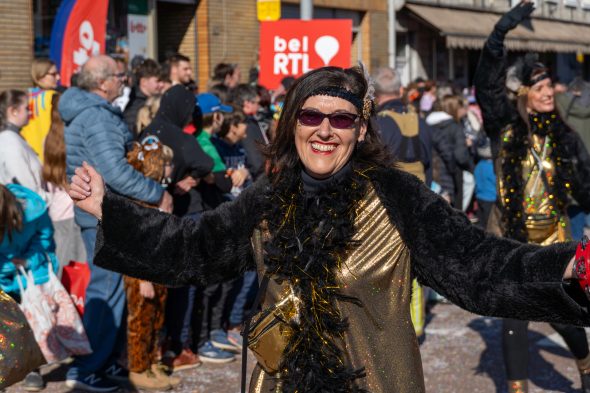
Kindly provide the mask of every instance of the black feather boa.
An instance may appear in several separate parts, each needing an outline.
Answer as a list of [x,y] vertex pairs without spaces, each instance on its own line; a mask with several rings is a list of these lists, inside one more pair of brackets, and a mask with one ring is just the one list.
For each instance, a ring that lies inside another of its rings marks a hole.
[[349,366],[337,341],[342,339],[348,325],[347,320],[340,314],[336,301],[347,301],[362,306],[359,300],[345,296],[341,293],[336,276],[347,253],[353,245],[354,225],[358,203],[366,195],[368,179],[365,175],[367,169],[353,162],[351,175],[334,182],[326,189],[312,196],[304,192],[299,167],[283,173],[270,198],[270,205],[265,215],[271,238],[265,245],[265,260],[267,271],[279,281],[289,282],[302,302],[299,321],[292,324],[294,333],[283,355],[280,378],[284,392],[329,393],[367,392],[357,386],[354,380],[364,377],[364,370],[354,370]]
[[[523,242],[528,242],[528,236],[525,224],[524,204],[525,186],[522,163],[526,158],[531,145],[527,126],[520,118],[517,123],[508,127],[503,136],[502,147],[500,154],[500,163],[503,175],[504,188],[507,192],[506,199],[502,201],[502,217],[506,232],[504,236]],[[540,136],[549,138],[551,142],[551,152],[550,157],[555,166],[554,186],[552,192],[556,202],[556,209],[560,217],[566,214],[569,190],[567,185],[573,182],[573,167],[567,153],[566,144],[562,142],[562,138],[569,130],[557,114],[553,113],[530,116],[531,131]]]

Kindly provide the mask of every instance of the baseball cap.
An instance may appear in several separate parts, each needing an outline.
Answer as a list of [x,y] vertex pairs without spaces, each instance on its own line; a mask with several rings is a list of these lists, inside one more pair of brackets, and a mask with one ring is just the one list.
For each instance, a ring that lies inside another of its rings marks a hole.
[[197,104],[200,108],[203,115],[218,112],[224,112],[229,113],[233,112],[233,108],[227,105],[223,105],[218,97],[213,94],[209,93],[202,93],[197,95],[196,100],[197,100]]

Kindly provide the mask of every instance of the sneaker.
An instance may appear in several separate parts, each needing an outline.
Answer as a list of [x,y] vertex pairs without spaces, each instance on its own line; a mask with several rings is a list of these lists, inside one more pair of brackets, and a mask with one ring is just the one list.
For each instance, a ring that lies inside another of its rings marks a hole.
[[243,346],[243,338],[239,330],[229,330],[227,333],[227,340],[235,347],[239,350],[241,351]]
[[152,372],[156,375],[156,378],[160,379],[166,382],[173,388],[180,384],[182,380],[180,377],[176,377],[171,375],[169,368],[164,365],[160,364],[152,364],[151,368]]
[[185,348],[177,357],[173,352],[169,351],[165,354],[161,362],[170,369],[176,371],[194,368],[199,367],[202,363],[198,355],[192,352],[189,348]]
[[94,373],[83,378],[73,379],[66,379],[65,383],[68,388],[73,389],[77,389],[90,392],[113,392],[119,389],[119,385],[114,382],[107,379]]
[[114,363],[107,367],[102,370],[102,374],[107,378],[117,382],[127,382],[129,379],[129,370],[123,367],[116,363]]
[[27,374],[23,382],[23,389],[30,392],[37,392],[43,390],[45,386],[44,382],[42,377],[38,371],[34,371]]
[[141,373],[131,372],[129,374],[129,380],[132,385],[138,389],[151,390],[169,390],[173,387],[166,381],[157,377],[155,373],[151,370],[147,370]]
[[210,332],[211,343],[217,348],[227,351],[238,351],[242,348],[235,345],[228,339],[228,335],[225,331],[220,329],[217,329]]
[[235,360],[235,356],[231,353],[224,350],[218,348],[213,345],[211,341],[209,341],[199,348],[198,352],[199,356],[203,362],[220,364],[223,363],[227,363],[231,362]]

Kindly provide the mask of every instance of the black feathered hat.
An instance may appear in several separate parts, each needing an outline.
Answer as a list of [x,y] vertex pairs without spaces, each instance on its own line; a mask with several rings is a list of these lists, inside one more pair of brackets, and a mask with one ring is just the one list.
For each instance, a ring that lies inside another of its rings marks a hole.
[[514,91],[519,95],[524,95],[528,93],[528,89],[535,84],[547,78],[550,78],[549,70],[544,64],[540,62],[536,53],[528,53],[524,56],[520,57],[508,73],[508,78],[510,82],[509,88]]

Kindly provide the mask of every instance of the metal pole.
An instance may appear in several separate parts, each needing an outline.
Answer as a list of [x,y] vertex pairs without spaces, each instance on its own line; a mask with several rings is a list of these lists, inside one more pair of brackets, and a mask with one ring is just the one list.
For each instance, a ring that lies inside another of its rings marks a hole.
[[300,12],[301,20],[309,20],[313,19],[313,0],[301,0],[300,3]]
[[395,0],[388,0],[388,31],[389,33],[388,48],[389,66],[394,69],[396,68],[396,21]]
[[453,47],[448,49],[449,61],[449,81],[453,81],[455,78],[455,60],[454,51]]

